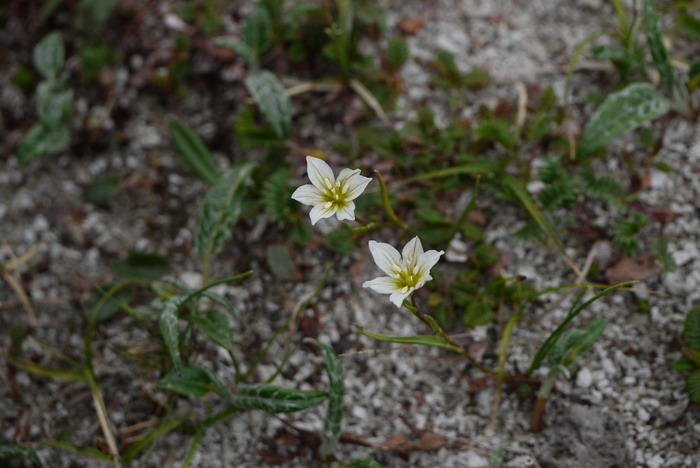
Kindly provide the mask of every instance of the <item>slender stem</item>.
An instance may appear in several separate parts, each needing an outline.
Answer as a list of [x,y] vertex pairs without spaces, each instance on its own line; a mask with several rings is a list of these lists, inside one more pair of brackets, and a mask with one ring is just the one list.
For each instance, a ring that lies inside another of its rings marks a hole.
[[224,284],[235,281],[239,281],[244,279],[252,275],[253,270],[249,270],[247,271],[236,275],[212,282],[192,292],[186,296],[184,300],[180,302],[180,306],[182,306],[190,300],[195,297],[201,294],[207,290],[219,285]]
[[234,354],[231,350],[227,350],[230,358],[234,367],[235,377],[236,384],[242,381],[243,377],[241,373],[240,366],[237,359]]
[[390,203],[389,197],[388,190],[380,172],[375,170],[374,172],[377,177],[380,187],[381,194],[382,198],[383,207],[386,214],[389,219],[395,224],[404,230],[409,230],[409,226],[399,218],[394,211]]
[[344,221],[340,222],[344,228],[350,232],[365,232],[374,229],[379,226],[377,223],[371,222],[367,224],[354,227],[351,226]]

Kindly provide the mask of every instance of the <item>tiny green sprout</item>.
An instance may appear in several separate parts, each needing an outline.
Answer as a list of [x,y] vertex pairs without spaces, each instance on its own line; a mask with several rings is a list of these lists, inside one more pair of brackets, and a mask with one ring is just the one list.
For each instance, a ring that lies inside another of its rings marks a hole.
[[343,169],[336,178],[330,166],[322,160],[311,156],[307,156],[307,171],[311,184],[307,184],[300,187],[292,194],[291,198],[305,205],[313,206],[310,213],[311,223],[315,224],[318,220],[336,215],[338,220],[354,220],[355,203],[351,201],[360,196],[372,179],[360,175],[360,169]]
[[390,294],[390,299],[397,307],[401,307],[405,299],[431,279],[430,270],[437,262],[444,251],[431,250],[424,252],[420,239],[416,236],[404,246],[401,254],[391,245],[370,240],[369,245],[370,251],[377,266],[389,276],[379,277],[363,283],[363,287],[368,287],[382,294]]

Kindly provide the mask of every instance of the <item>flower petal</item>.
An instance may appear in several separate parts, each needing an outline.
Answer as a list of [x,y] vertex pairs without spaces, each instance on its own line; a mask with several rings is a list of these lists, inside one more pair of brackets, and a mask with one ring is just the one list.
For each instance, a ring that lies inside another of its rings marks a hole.
[[429,250],[429,251],[423,253],[419,258],[416,266],[417,270],[417,274],[421,280],[425,279],[430,276],[429,273],[432,268],[439,260],[440,256],[444,254],[444,251]]
[[402,257],[406,266],[406,268],[410,270],[416,267],[421,256],[424,252],[423,249],[422,244],[418,236],[416,236],[407,243],[402,250]]
[[341,193],[345,196],[347,200],[353,200],[360,196],[372,179],[370,178],[359,175],[360,171],[359,169],[343,169],[339,175],[336,182],[340,189]]
[[343,208],[338,208],[336,213],[337,219],[341,221],[344,220],[355,220],[354,212],[355,208],[355,204],[351,201],[348,201]]
[[323,203],[323,194],[318,188],[311,184],[306,184],[297,188],[293,194],[292,194],[291,198],[305,205],[314,205]]
[[401,257],[398,251],[391,245],[370,240],[369,243],[369,248],[375,262],[380,269],[390,276],[395,276],[401,271],[402,267]]
[[313,226],[318,220],[325,218],[331,217],[335,214],[337,210],[335,204],[328,207],[324,204],[316,204],[310,212],[310,218]]
[[398,284],[396,279],[389,277],[379,277],[369,281],[365,281],[362,286],[366,288],[368,287],[377,292],[383,294],[391,294],[400,291]]
[[405,299],[413,292],[413,288],[410,288],[406,293],[396,292],[392,293],[390,297],[390,301],[399,308],[401,308]]
[[307,164],[307,170],[308,176],[312,184],[322,191],[331,190],[334,188],[335,177],[331,168],[325,161],[311,156],[306,156]]

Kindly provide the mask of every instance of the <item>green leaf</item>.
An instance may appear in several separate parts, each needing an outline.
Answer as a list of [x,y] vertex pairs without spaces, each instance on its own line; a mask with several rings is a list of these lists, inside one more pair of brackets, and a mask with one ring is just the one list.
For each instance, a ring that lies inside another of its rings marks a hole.
[[514,148],[517,143],[516,137],[511,130],[510,126],[505,122],[498,120],[490,120],[479,124],[478,124],[475,130],[478,139],[496,141],[508,149]]
[[292,176],[292,171],[288,169],[284,168],[276,171],[269,176],[263,187],[262,197],[266,208],[273,220],[279,223],[283,223],[291,217],[295,201],[290,198],[294,190],[290,187],[290,183]]
[[291,122],[291,103],[284,87],[280,81],[272,72],[265,70],[261,70],[252,73],[247,76],[244,82],[247,89],[259,107],[268,122],[279,139],[285,139],[289,133]]
[[343,400],[345,392],[343,367],[335,352],[327,345],[315,340],[311,339],[307,341],[313,342],[321,348],[326,365],[330,388],[327,413],[324,421],[323,438],[321,449],[322,455],[327,458],[332,455],[341,433],[344,410]]
[[221,295],[210,290],[209,290],[202,293],[202,296],[206,297],[217,304],[223,306],[226,310],[231,316],[235,316],[236,312],[231,303]]
[[614,138],[636,127],[642,123],[653,119],[666,113],[669,108],[668,102],[649,84],[645,83],[634,83],[621,90],[611,94],[606,98],[585,127],[580,143],[579,150],[581,156],[586,156],[606,145]]
[[700,402],[700,368],[691,374],[687,379],[686,383],[689,396],[691,400],[695,403]]
[[676,24],[679,31],[680,32],[685,35],[696,40],[700,40],[700,18],[699,18],[688,13],[686,9],[681,9],[676,17]]
[[687,345],[690,349],[700,351],[700,307],[690,309],[686,318],[684,328],[684,338]]
[[274,274],[276,278],[283,280],[290,280],[296,278],[298,274],[297,266],[292,257],[288,246],[284,244],[275,244],[267,247],[266,252],[266,259],[268,265]]
[[193,319],[196,325],[210,338],[217,344],[229,350],[232,350],[232,330],[226,316],[220,311],[212,309],[207,311],[203,315],[201,314],[195,315]]
[[64,64],[65,56],[65,50],[61,34],[58,32],[52,32],[42,38],[33,51],[33,57],[34,65],[44,78],[52,80],[56,78],[56,76]]
[[85,190],[84,195],[85,200],[88,202],[103,208],[108,208],[113,197],[117,194],[120,189],[119,179],[116,175],[109,173],[105,173],[95,178]]
[[358,327],[356,330],[360,333],[376,340],[390,343],[394,343],[429,346],[447,349],[454,351],[460,351],[441,337],[429,335],[403,336],[398,336],[375,333]]
[[671,362],[671,367],[675,370],[680,372],[693,371],[696,367],[695,363],[691,360],[685,357],[679,359]]
[[342,227],[339,227],[324,236],[323,241],[325,246],[331,250],[340,253],[347,253],[353,250],[355,245],[351,235],[347,230]]
[[645,0],[643,13],[644,19],[644,28],[649,48],[655,65],[660,74],[663,87],[671,94],[674,99],[683,100],[687,99],[687,93],[685,87],[680,81],[676,72],[671,63],[671,59],[664,43],[659,17],[651,0]]
[[98,29],[106,22],[115,6],[116,6],[117,0],[81,0],[78,9],[79,12],[87,16],[86,21],[92,31],[96,31]]
[[177,371],[181,369],[181,364],[179,346],[179,327],[178,316],[179,298],[176,297],[165,301],[163,308],[160,315],[159,325],[164,342],[169,353],[174,367]]
[[238,385],[237,392],[232,397],[232,404],[237,407],[243,409],[257,409],[273,413],[282,413],[300,411],[317,405],[323,402],[328,396],[326,392],[304,391],[286,388],[268,384],[253,384],[251,385]]
[[62,126],[70,125],[72,119],[72,112],[73,94],[72,90],[64,91],[54,83],[45,81],[39,84],[37,91],[37,111],[40,121],[46,126],[52,129]]
[[2,440],[0,440],[0,462],[7,463],[11,466],[24,466],[21,461],[24,457],[30,459],[34,466],[43,467],[41,461],[34,450],[20,443],[13,442]]
[[181,394],[188,395],[202,396],[209,392],[212,388],[211,382],[208,374],[201,369],[194,367],[185,367],[178,371],[174,370],[170,372],[158,383],[158,387],[170,391]]
[[530,367],[526,373],[527,376],[531,375],[539,366],[555,345],[560,338],[568,324],[585,309],[593,303],[604,296],[618,289],[632,285],[637,281],[630,281],[611,286],[596,294],[590,299],[580,305],[579,304],[587,290],[584,290],[579,294],[569,310],[566,317],[562,322],[550,335],[541,346],[537,352]]
[[592,347],[594,343],[602,334],[607,324],[606,319],[594,319],[582,328],[573,328],[564,333],[561,338],[556,342],[549,355],[549,362],[551,367],[567,367],[579,356],[583,355]]
[[211,188],[204,202],[197,219],[195,234],[195,245],[199,259],[206,264],[217,254],[231,235],[231,230],[240,216],[242,200],[246,190],[246,183],[250,177],[254,165],[250,163],[240,163],[235,165],[219,178],[215,185]]
[[133,251],[124,258],[118,260],[112,264],[112,270],[118,275],[124,278],[132,279],[157,280],[170,273],[170,266],[168,260],[164,257],[155,253]]
[[234,119],[234,130],[236,139],[242,146],[247,148],[272,147],[280,144],[275,132],[270,128],[266,126],[258,125],[255,118],[255,108],[247,106],[243,108],[239,114]]
[[245,42],[254,52],[257,57],[265,52],[272,46],[272,22],[268,12],[265,8],[259,6],[247,17],[243,32],[243,37]]
[[258,63],[256,51],[251,48],[247,43],[239,40],[221,37],[214,39],[214,43],[218,46],[232,50],[239,56],[243,58],[248,64],[250,68],[254,69],[258,67]]
[[351,462],[350,468],[381,468],[381,465],[375,461],[371,459],[365,458],[360,459],[356,459]]
[[183,122],[177,119],[170,120],[171,138],[171,142],[183,159],[194,171],[201,179],[208,183],[213,185],[218,179],[221,171],[218,165],[198,134]]
[[688,347],[683,347],[681,350],[684,355],[684,357],[691,361],[695,366],[700,367],[700,350],[692,349]]
[[392,69],[397,70],[403,67],[408,60],[409,56],[409,51],[408,46],[404,38],[400,36],[394,36],[389,41],[386,52],[386,57],[387,63]]
[[18,161],[22,164],[26,164],[36,159],[51,155],[59,152],[67,147],[70,142],[70,128],[63,126],[56,128],[50,128],[45,125],[39,123],[34,125],[20,142],[17,153]]

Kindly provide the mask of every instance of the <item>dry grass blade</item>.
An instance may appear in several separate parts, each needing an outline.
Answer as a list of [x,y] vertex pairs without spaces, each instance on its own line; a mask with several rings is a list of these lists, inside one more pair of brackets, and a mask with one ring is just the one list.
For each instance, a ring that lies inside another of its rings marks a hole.
[[349,83],[351,87],[375,113],[379,117],[381,121],[387,125],[390,125],[390,122],[380,103],[374,96],[362,83],[355,79],[351,79]]

